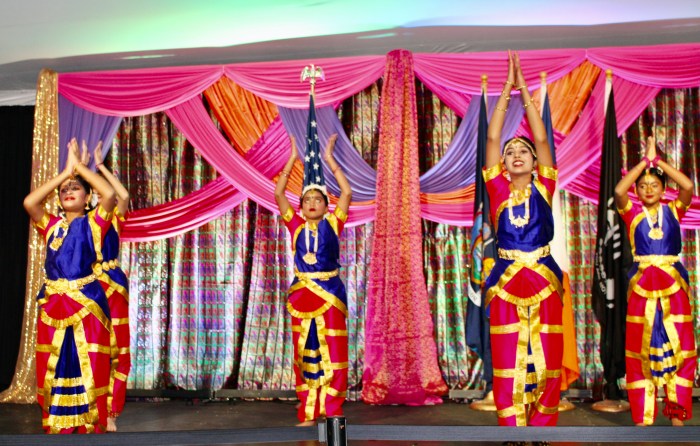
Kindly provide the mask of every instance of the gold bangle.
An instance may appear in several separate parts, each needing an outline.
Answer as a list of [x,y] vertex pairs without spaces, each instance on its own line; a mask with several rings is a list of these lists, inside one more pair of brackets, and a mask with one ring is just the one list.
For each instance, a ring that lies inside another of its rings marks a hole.
[[521,86],[514,88],[517,90],[527,89],[527,85],[521,85]]
[[503,108],[496,106],[496,110],[498,110],[504,112],[504,113],[508,111],[508,108]]
[[289,177],[290,172],[289,172],[282,170],[284,171],[281,171],[280,175],[284,176]]
[[510,84],[512,86],[516,85],[515,84],[515,83],[510,81],[506,81],[504,82],[504,86]]
[[533,105],[533,100],[531,97],[530,101],[529,101],[523,105],[523,109],[524,107],[525,109],[532,105]]
[[509,92],[508,95],[504,89],[501,94],[502,97],[508,101],[512,100],[511,99]]

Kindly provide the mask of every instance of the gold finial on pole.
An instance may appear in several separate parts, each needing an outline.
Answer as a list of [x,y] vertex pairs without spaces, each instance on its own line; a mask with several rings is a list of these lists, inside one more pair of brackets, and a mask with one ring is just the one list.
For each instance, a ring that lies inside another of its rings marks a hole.
[[481,77],[481,81],[482,93],[484,93],[484,95],[487,91],[488,79],[488,75],[484,74],[482,74]]
[[301,73],[301,77],[300,82],[302,82],[308,78],[310,83],[310,94],[315,97],[315,87],[316,79],[319,78],[322,80],[325,80],[325,75],[322,68],[313,64],[305,67],[304,68]]
[[612,69],[608,69],[604,72],[606,73],[606,77],[609,79],[611,79],[613,75],[613,73]]

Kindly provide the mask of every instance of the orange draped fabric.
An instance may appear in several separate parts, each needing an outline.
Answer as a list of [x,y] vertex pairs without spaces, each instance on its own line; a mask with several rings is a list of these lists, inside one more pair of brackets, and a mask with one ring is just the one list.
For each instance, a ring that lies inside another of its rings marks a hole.
[[567,390],[570,384],[574,382],[579,378],[580,374],[578,359],[578,351],[576,341],[576,335],[569,274],[564,271],[562,284],[564,292],[562,297],[563,303],[563,313],[562,317],[563,337],[562,377],[561,382],[561,390]]
[[[554,128],[564,135],[568,134],[577,121],[591,93],[593,87],[600,73],[600,68],[585,60],[582,64],[560,79],[549,84],[547,88],[552,114],[552,123]],[[541,110],[539,89],[532,96],[538,107]]]
[[257,142],[279,113],[276,105],[259,97],[252,93],[243,89],[228,78],[223,77],[203,92],[205,96],[228,138],[232,141],[237,151],[243,155]]

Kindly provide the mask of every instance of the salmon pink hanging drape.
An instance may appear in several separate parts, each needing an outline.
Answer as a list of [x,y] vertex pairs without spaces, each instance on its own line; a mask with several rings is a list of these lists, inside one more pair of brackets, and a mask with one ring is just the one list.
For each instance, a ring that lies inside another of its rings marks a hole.
[[448,391],[438,366],[435,339],[422,263],[422,230],[420,216],[417,212],[419,206],[418,183],[418,143],[415,89],[411,54],[398,49],[387,56],[387,65],[380,107],[380,127],[379,144],[382,149],[379,153],[377,180],[377,211],[369,276],[365,331],[365,364],[362,395],[364,401],[371,404],[407,404],[416,405],[441,403],[441,395]]

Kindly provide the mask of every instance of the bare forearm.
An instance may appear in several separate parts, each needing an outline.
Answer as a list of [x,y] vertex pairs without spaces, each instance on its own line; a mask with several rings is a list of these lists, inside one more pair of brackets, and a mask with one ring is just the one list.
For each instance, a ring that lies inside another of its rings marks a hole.
[[546,166],[553,166],[553,161],[545,127],[542,119],[526,86],[522,85],[520,89],[522,95],[523,105],[532,134],[536,152],[538,164]]
[[678,199],[687,206],[692,202],[693,189],[693,184],[692,180],[680,171],[669,164],[662,160],[657,160],[657,165],[665,172],[667,176],[677,184],[679,189]]
[[108,181],[88,168],[83,164],[78,164],[76,167],[76,173],[86,180],[90,185],[102,198],[101,207],[110,212],[114,209],[114,199],[116,195],[115,191]]
[[485,163],[487,168],[494,166],[500,161],[500,145],[503,125],[505,121],[505,117],[510,101],[510,94],[512,83],[506,82],[502,92],[497,99],[496,108],[490,120],[487,132],[487,142]]
[[25,209],[34,221],[38,221],[44,216],[43,202],[46,198],[50,194],[61,185],[61,183],[71,176],[71,171],[63,170],[62,172],[45,183],[36,188],[25,197],[23,204]]
[[629,199],[628,192],[637,179],[639,177],[646,167],[646,163],[642,161],[635,166],[619,181],[614,190],[616,206],[621,209],[625,207]]

